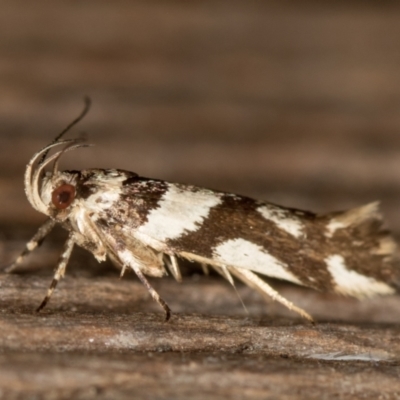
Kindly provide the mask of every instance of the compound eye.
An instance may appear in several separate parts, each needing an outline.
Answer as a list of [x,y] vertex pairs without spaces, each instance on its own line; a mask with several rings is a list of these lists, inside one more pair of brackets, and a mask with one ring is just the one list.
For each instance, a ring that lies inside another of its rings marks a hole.
[[75,198],[76,191],[74,186],[69,184],[62,184],[62,185],[55,189],[52,194],[52,202],[54,206],[58,209],[64,209],[68,207],[73,201]]

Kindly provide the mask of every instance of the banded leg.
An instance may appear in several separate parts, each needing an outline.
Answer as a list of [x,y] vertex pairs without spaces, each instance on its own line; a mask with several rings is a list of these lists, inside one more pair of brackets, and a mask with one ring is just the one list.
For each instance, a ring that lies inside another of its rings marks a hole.
[[[147,280],[141,271],[140,261],[131,255],[130,251],[123,251],[128,248],[125,242],[120,238],[115,242],[108,239],[101,230],[94,228],[94,229],[98,235],[102,240],[103,244],[106,244],[108,249],[108,255],[112,260],[117,261],[117,264],[122,266],[121,274],[120,277],[122,277],[127,267],[130,267],[136,274],[142,283],[147,289],[154,300],[164,309],[166,322],[170,319],[171,315],[171,310],[167,304],[159,295]],[[91,224],[90,219],[88,224]]]
[[70,235],[67,240],[64,246],[64,249],[59,259],[52,281],[45,297],[40,305],[36,311],[38,312],[44,308],[48,302],[54,290],[55,289],[60,278],[64,277],[65,271],[74,246],[74,239],[73,235]]
[[312,317],[308,313],[302,309],[296,306],[291,302],[282,296],[275,290],[264,281],[251,271],[240,268],[228,267],[231,273],[241,280],[246,284],[251,287],[257,290],[262,294],[270,297],[274,300],[277,301],[285,306],[290,310],[295,311],[303,317],[312,322],[314,322]]
[[5,272],[10,273],[14,271],[31,252],[41,245],[46,236],[48,235],[55,225],[56,223],[55,221],[49,218],[40,227],[33,237],[27,243],[24,250],[16,260],[5,268]]
[[164,301],[150,284],[145,277],[138,266],[130,264],[130,266],[134,271],[142,283],[146,288],[149,292],[152,298],[164,309],[165,313],[165,319],[166,323],[170,318],[171,316],[171,311],[169,307],[165,301]]

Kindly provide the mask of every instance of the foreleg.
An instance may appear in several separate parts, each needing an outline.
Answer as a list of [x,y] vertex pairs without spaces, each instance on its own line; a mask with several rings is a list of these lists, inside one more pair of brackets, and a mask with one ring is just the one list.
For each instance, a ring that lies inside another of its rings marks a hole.
[[41,245],[41,244],[45,238],[50,232],[52,230],[56,223],[55,221],[49,218],[46,221],[38,230],[28,243],[26,245],[24,250],[16,260],[11,264],[5,268],[5,272],[9,273],[14,271],[31,252]]

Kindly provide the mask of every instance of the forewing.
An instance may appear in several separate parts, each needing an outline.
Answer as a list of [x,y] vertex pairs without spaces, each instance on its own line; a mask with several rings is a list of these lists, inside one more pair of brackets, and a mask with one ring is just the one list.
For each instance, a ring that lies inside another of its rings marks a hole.
[[[246,197],[189,186],[142,178],[133,175],[120,182],[118,200],[113,207],[104,208],[102,215],[96,222],[115,230],[127,241],[132,238],[157,252],[174,255],[220,267],[231,267],[250,270],[265,275],[322,290],[331,290],[357,296],[370,295],[377,293],[389,293],[392,289],[386,283],[392,284],[392,276],[398,274],[399,268],[392,261],[389,235],[382,233],[380,215],[376,204],[345,213],[320,216],[308,212],[281,207],[268,203],[256,201]],[[347,279],[352,279],[352,283],[346,286]]]
[[219,266],[231,266],[252,270],[266,275],[300,284],[304,284],[297,274],[290,269],[288,261],[293,262],[293,255],[300,253],[306,232],[306,226],[316,218],[313,214],[299,211],[286,209],[269,204],[256,201],[246,197],[208,190],[186,185],[172,184],[158,181],[144,180],[131,183],[125,187],[124,195],[136,210],[140,223],[133,227],[126,225],[122,229],[127,236],[132,236],[151,247],[168,254],[175,254],[191,259]]

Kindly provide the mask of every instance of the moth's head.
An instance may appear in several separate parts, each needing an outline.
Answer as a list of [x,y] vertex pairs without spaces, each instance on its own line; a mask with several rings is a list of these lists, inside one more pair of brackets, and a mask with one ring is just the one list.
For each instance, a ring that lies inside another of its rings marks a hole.
[[[73,204],[76,197],[76,191],[77,173],[71,172],[58,172],[58,163],[61,156],[67,152],[76,148],[89,146],[84,144],[82,139],[60,140],[62,136],[81,120],[87,113],[90,108],[90,99],[85,97],[85,104],[83,109],[79,116],[71,123],[47,146],[34,155],[27,165],[24,177],[25,190],[28,200],[35,209],[47,215],[62,221],[68,216],[68,210]],[[49,151],[55,147],[62,148],[48,158]],[[52,170],[45,172],[45,167],[52,165]]]
[[[28,200],[35,209],[47,215],[60,221],[65,220],[68,216],[69,210],[73,207],[77,192],[76,187],[79,176],[79,172],[67,171],[58,171],[58,162],[60,158],[65,152],[81,147],[88,146],[80,140],[65,140],[50,144],[42,150],[35,154],[26,167],[25,176],[25,190]],[[51,148],[64,144],[65,147],[48,158],[43,158]],[[52,163],[51,171],[44,172],[45,167]]]

